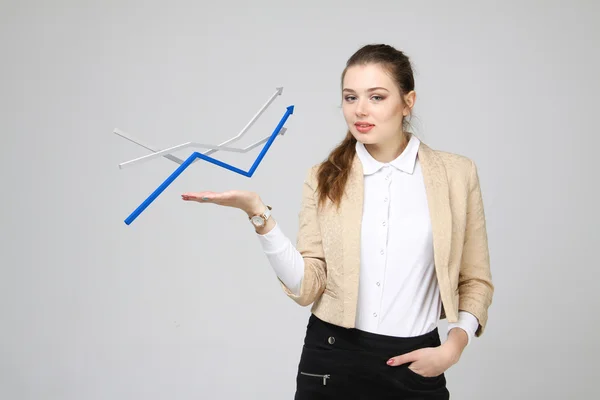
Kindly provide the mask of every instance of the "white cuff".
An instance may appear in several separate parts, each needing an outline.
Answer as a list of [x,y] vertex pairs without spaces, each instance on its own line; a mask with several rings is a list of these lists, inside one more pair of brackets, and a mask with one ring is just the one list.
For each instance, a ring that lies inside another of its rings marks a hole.
[[474,336],[476,331],[479,326],[479,321],[475,316],[468,312],[460,310],[459,313],[459,317],[457,322],[453,323],[448,323],[448,333],[452,329],[456,327],[463,329],[467,333],[468,339],[467,346],[469,345]]
[[287,241],[288,239],[280,228],[277,220],[274,227],[268,232],[264,234],[255,233],[258,239],[262,246],[263,250],[266,254],[271,254],[281,252],[287,245]]

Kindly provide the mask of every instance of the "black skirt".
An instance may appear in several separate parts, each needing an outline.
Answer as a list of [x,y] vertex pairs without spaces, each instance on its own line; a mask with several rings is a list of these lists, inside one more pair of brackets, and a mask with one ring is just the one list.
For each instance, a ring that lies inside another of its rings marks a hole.
[[348,329],[326,322],[311,314],[308,323],[296,380],[297,386],[294,400],[345,399],[367,399],[371,400],[388,399],[449,399],[449,392],[446,387],[445,374],[434,377],[423,377],[408,368],[409,363],[398,366],[390,366],[386,364],[388,359],[423,347],[436,347],[441,344],[438,329],[432,331],[423,335],[411,337],[398,337],[376,334],[355,329]]

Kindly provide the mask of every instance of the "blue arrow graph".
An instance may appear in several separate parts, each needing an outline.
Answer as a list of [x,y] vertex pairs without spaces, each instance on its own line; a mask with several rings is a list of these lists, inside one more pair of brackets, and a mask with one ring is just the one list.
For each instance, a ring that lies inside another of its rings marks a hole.
[[273,132],[255,161],[249,170],[245,171],[198,152],[195,152],[188,157],[157,189],[123,221],[129,225],[157,198],[196,158],[199,158],[247,177],[251,177],[269,149],[290,115],[294,112],[294,105],[287,107],[284,115]]

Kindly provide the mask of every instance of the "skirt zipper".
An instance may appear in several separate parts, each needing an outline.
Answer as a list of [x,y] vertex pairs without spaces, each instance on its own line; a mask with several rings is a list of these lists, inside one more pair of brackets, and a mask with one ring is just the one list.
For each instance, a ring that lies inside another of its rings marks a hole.
[[303,372],[299,372],[304,375],[318,377],[322,377],[323,379],[323,385],[326,385],[326,380],[331,377],[330,376],[329,374],[322,375],[318,374],[312,374]]

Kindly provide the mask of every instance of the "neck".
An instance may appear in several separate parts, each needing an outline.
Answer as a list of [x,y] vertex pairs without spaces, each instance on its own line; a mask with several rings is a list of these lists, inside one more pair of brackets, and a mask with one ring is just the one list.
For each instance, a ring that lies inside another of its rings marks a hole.
[[399,156],[405,149],[408,143],[409,136],[404,132],[401,134],[395,136],[386,142],[382,143],[365,144],[365,147],[374,159],[380,162],[385,163],[391,162]]

